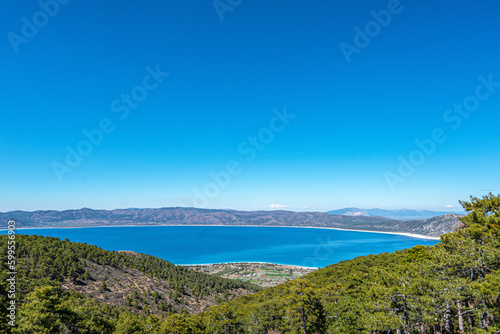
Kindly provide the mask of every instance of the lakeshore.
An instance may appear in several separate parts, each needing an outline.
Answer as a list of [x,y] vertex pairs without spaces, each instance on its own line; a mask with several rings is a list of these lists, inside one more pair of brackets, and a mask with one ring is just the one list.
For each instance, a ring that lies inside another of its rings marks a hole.
[[[329,227],[307,226],[290,226],[256,225],[234,225],[196,224],[198,225],[190,224],[177,224],[167,225],[163,224],[159,225],[153,225],[125,224],[123,225],[107,225],[85,226],[57,226],[51,227],[47,226],[41,227],[22,227],[16,228],[16,230],[53,229],[74,229],[97,228],[126,227],[212,227],[210,226],[219,227],[256,227],[279,228],[300,228],[323,229],[345,231],[355,232],[374,233],[388,234],[405,236],[413,238],[435,240],[441,240],[437,237],[401,232],[395,232],[379,231],[369,230],[349,229]],[[0,232],[7,231],[7,229],[0,229]]]
[[188,269],[221,277],[241,281],[248,282],[263,287],[272,287],[303,276],[317,270],[317,268],[261,262],[245,262],[243,263],[224,263],[214,264],[192,265],[183,265]]
[[435,245],[439,240],[424,237],[420,238],[399,233],[377,233],[354,230],[343,230],[332,228],[301,227],[285,228],[254,226],[216,226],[212,225],[198,226],[175,225],[159,226],[132,226],[119,226],[68,228],[18,229],[17,234],[33,234],[56,237],[76,242],[92,244],[107,250],[124,250],[153,255],[178,265],[188,265],[261,262],[317,268],[357,257],[394,251],[419,245]]

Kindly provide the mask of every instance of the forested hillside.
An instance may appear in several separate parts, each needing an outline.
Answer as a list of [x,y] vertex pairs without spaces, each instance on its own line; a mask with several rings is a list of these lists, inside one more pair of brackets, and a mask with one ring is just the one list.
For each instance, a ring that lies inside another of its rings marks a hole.
[[[22,304],[18,319],[19,329],[30,330],[35,333],[46,326],[56,326],[51,328],[50,333],[64,329],[77,332],[88,328],[83,322],[93,324],[87,326],[109,332],[114,326],[119,314],[125,311],[146,315],[150,314],[164,317],[170,314],[182,314],[197,313],[204,310],[208,307],[244,294],[252,293],[260,289],[254,285],[231,280],[189,270],[152,256],[141,254],[107,251],[92,245],[62,241],[57,238],[36,236],[15,235],[15,245],[17,298],[15,300],[18,306]],[[0,235],[1,286],[2,290],[0,311],[4,320],[7,304],[12,299],[7,296],[11,268],[8,264],[9,236]],[[93,312],[105,315],[101,324],[95,324],[84,312]],[[7,330],[5,320],[0,326]],[[51,315],[45,314],[43,310],[50,311]],[[52,309],[60,309],[55,315]]]
[[[98,303],[77,293],[63,291],[58,282],[66,276],[85,281],[85,259],[101,265],[132,268],[156,277],[163,277],[173,286],[179,282],[202,295],[245,287],[226,281],[210,281],[204,276],[196,276],[170,264],[166,264],[155,258],[146,256],[133,256],[100,250],[96,247],[37,237],[19,237],[22,262],[19,283],[22,304],[19,308],[18,327],[12,332],[43,333],[224,333],[405,333],[500,333],[500,197],[491,194],[480,199],[474,198],[462,204],[469,214],[461,218],[462,224],[456,232],[441,236],[441,243],[431,247],[418,246],[406,250],[362,257],[332,265],[285,284],[213,306],[198,314],[172,310],[155,315],[148,309],[135,313],[125,309]],[[6,268],[2,269],[2,318],[6,315]],[[6,245],[2,237],[2,263],[5,263]],[[4,332],[11,330],[2,324]]]
[[417,246],[412,249],[358,258],[329,266],[281,286],[260,292],[211,309],[197,317],[205,324],[208,332],[229,333],[245,332],[254,333],[471,333],[500,333],[500,198],[490,194],[482,199],[474,198],[462,204],[470,214],[462,219],[463,226],[456,232],[441,236],[441,243],[431,247]]

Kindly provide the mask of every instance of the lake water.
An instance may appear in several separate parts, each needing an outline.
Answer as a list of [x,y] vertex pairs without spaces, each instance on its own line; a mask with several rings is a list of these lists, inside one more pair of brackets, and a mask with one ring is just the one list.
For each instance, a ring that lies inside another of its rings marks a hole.
[[[330,264],[364,255],[390,252],[419,245],[435,245],[437,240],[423,239],[399,235],[314,228],[258,227],[224,226],[158,226],[152,227],[129,226],[123,227],[17,229],[15,233],[50,236],[96,245],[107,250],[126,250],[153,255],[179,265],[236,262],[265,262],[312,267],[324,267]],[[6,234],[5,230],[0,233]]]

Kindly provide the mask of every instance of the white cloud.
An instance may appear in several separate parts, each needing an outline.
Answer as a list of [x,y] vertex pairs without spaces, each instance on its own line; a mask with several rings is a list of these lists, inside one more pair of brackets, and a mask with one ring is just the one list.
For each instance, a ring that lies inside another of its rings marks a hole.
[[275,204],[271,204],[268,206],[264,206],[264,208],[279,209],[291,207],[289,205]]
[[452,205],[447,205],[444,207],[448,208],[452,208],[454,206]]

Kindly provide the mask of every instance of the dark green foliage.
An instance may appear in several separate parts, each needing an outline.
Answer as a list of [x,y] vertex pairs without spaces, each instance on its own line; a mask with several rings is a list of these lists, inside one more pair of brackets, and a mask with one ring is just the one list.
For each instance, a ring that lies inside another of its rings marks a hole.
[[[257,292],[260,288],[247,283],[230,280],[195,272],[149,255],[131,256],[120,252],[106,251],[94,246],[81,243],[72,243],[67,240],[62,241],[57,238],[36,236],[16,235],[16,243],[17,273],[16,277],[17,289],[18,323],[24,332],[39,332],[56,333],[77,332],[86,326],[95,327],[95,333],[110,333],[117,323],[118,313],[116,308],[106,305],[102,305],[86,300],[84,296],[76,294],[70,295],[59,288],[64,281],[68,279],[76,283],[91,279],[89,272],[85,270],[86,261],[101,265],[107,265],[117,268],[130,268],[139,270],[147,275],[168,281],[170,286],[174,288],[176,295],[180,301],[188,289],[195,290],[200,294],[217,297],[228,290],[241,288]],[[7,266],[8,235],[0,235],[0,316],[5,320],[7,313],[7,277],[10,270]],[[135,309],[149,314],[149,308],[139,302],[139,296],[134,289],[132,296]],[[110,314],[109,318],[105,318],[102,323],[90,317],[94,314]],[[108,289],[106,283],[102,282],[98,289],[107,300]],[[9,333],[12,329],[4,321],[0,323],[0,332]],[[163,304],[164,312],[171,313],[175,311],[170,304]],[[161,298],[158,292],[154,292],[153,297],[157,303]],[[133,304],[129,297],[126,305]],[[86,333],[94,333],[90,328]],[[88,310],[89,317],[84,316]],[[34,313],[38,317],[30,317]],[[112,313],[107,309],[114,309]]]
[[57,288],[49,286],[43,286],[37,288],[26,297],[25,301],[19,310],[19,319],[17,327],[12,331],[15,333],[83,333],[111,333],[114,329],[118,313],[116,309],[105,305],[100,305],[96,302],[85,298],[82,295],[69,293]]
[[[228,288],[242,286],[237,282],[229,282],[186,270],[147,255],[131,256],[114,252],[107,252],[86,244],[73,244],[53,238],[19,237],[22,263],[19,276],[19,289],[22,293],[18,332],[47,333],[167,333],[174,334],[229,333],[370,333],[440,333],[500,333],[500,197],[490,194],[482,199],[474,198],[462,204],[469,214],[461,219],[463,224],[456,232],[440,236],[442,242],[433,247],[417,246],[411,249],[362,257],[332,265],[290,282],[211,307],[205,312],[191,316],[184,310],[178,314],[173,314],[173,307],[155,291],[146,293],[154,298],[155,304],[149,306],[164,311],[164,320],[149,314],[149,308],[144,304],[144,314],[137,314],[98,304],[78,294],[65,292],[58,288],[60,280],[64,277],[80,280],[85,274],[79,257],[98,263],[138,269],[153,276],[168,280],[174,299],[180,301],[185,297],[187,287],[193,295],[215,294],[220,300]],[[6,285],[1,281],[0,314],[5,316]],[[135,291],[128,300],[139,308],[140,297]],[[6,250],[3,237],[0,249]],[[3,279],[7,268],[2,267]],[[0,328],[5,333],[10,329]]]
[[[241,297],[229,303],[210,308],[208,312],[198,315],[208,332],[233,332],[265,333],[271,332],[290,333],[414,333],[498,333],[500,329],[500,198],[491,194],[481,199],[471,197],[471,202],[462,203],[471,214],[462,218],[463,225],[457,232],[441,236],[441,243],[433,247],[417,246],[411,249],[357,258],[326,267],[289,283],[248,296]],[[228,323],[226,328],[216,324]]]
[[[131,256],[120,252],[106,251],[98,247],[81,243],[74,243],[67,241],[62,241],[57,238],[36,236],[16,235],[17,257],[22,265],[21,270],[25,276],[36,280],[46,278],[53,281],[61,281],[66,277],[82,280],[88,280],[88,273],[86,273],[81,258],[102,265],[107,265],[118,268],[131,268],[136,269],[148,275],[169,281],[171,286],[181,295],[185,294],[186,287],[203,295],[224,294],[227,290],[241,288],[256,291],[261,289],[249,283],[234,281],[189,270],[181,266],[176,266],[169,262],[153,256],[141,254],[137,256]],[[0,236],[0,245],[2,252],[0,256],[3,260],[7,251],[7,236]],[[105,282],[102,291],[106,289]],[[5,260],[2,265],[6,264]]]

